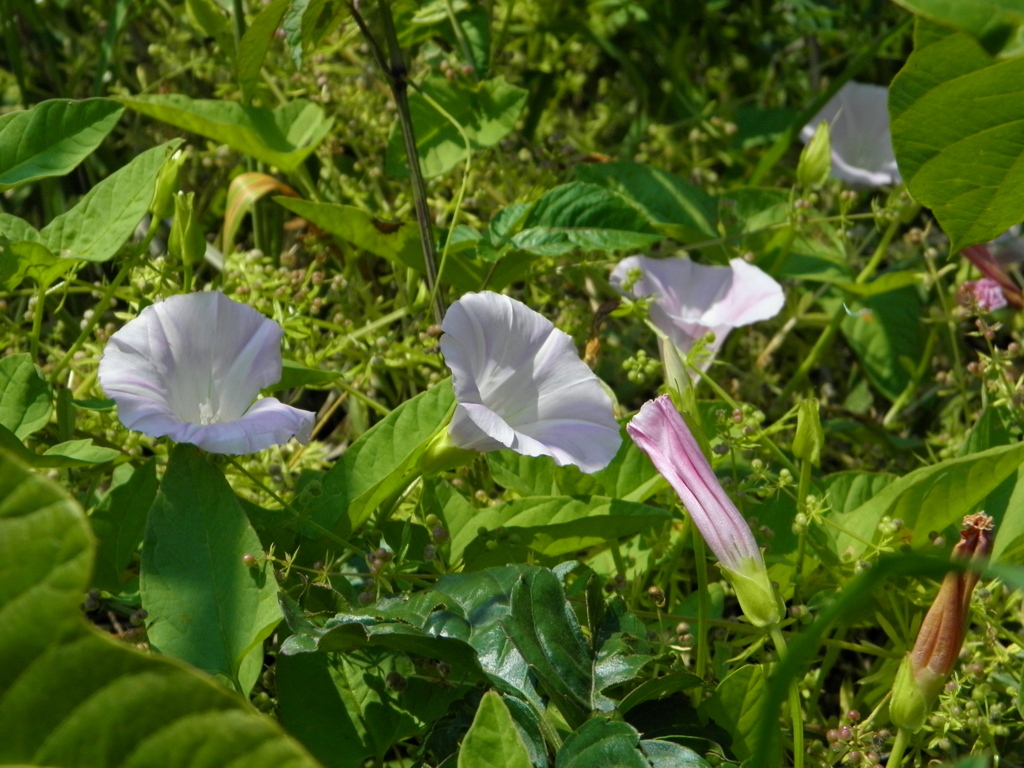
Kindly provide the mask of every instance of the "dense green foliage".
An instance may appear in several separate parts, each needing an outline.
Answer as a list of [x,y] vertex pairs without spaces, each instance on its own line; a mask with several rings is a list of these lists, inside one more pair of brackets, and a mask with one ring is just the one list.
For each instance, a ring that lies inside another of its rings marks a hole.
[[[1014,2],[730,2],[471,0],[183,0],[0,0],[0,765],[350,766],[867,766],[906,764],[1016,765],[1024,762],[1022,703],[1024,541],[1024,388],[1018,254],[1001,257],[1007,307],[988,311],[961,288],[978,271],[960,250],[990,241],[1024,218],[1021,8]],[[752,625],[672,490],[628,436],[609,466],[589,475],[547,457],[500,450],[445,464],[436,449],[457,404],[440,344],[442,313],[465,293],[485,290],[512,295],[565,330],[612,395],[620,425],[667,387],[754,534],[787,615],[774,627]],[[125,429],[97,374],[108,339],[154,301],[206,289],[221,291],[283,326],[283,378],[263,392],[317,414],[314,438],[232,458]],[[745,258],[782,284],[786,304],[775,318],[733,330],[705,374],[664,350],[644,300],[623,299],[608,277],[621,258],[634,253],[719,265]],[[961,657],[921,729],[912,735],[889,722],[889,691],[944,576],[963,516],[983,509],[996,521],[992,564],[975,591]],[[799,130],[850,79],[887,85],[894,152],[905,184],[862,190],[828,176],[826,132],[801,155]],[[410,147],[400,121],[408,115],[416,135]]]

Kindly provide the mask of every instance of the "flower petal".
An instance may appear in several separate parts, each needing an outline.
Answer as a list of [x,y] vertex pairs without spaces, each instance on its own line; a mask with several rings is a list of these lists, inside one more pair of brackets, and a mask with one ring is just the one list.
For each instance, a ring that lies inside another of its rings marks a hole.
[[289,406],[272,397],[259,399],[242,417],[232,421],[204,425],[175,422],[165,434],[176,442],[193,444],[209,452],[236,455],[248,454],[285,443],[293,436],[301,443],[308,444],[315,421],[315,414]]
[[710,310],[705,313],[702,321],[711,326],[722,325],[732,327],[737,327],[772,318],[780,312],[784,304],[784,293],[780,284],[767,274],[757,267],[739,258],[730,260],[729,267],[732,271],[732,277],[729,281],[725,292]]
[[145,308],[138,317],[112,336],[100,363],[99,378],[105,392],[114,399],[122,392],[150,398],[163,404],[182,422],[201,423],[201,403],[207,403],[219,421],[231,421],[244,414],[261,389],[279,381],[281,373],[280,341],[283,335],[281,327],[251,307],[235,302],[218,292],[174,296]]
[[[785,299],[782,287],[762,270],[739,259],[732,259],[729,267],[700,265],[688,259],[676,258],[657,259],[641,256],[630,256],[620,262],[611,273],[611,283],[620,290],[630,270],[640,268],[643,274],[642,278],[634,283],[632,294],[637,297],[654,296],[649,316],[655,326],[669,337],[678,349],[685,353],[691,349],[696,341],[710,331],[715,333],[715,341],[706,348],[713,355],[722,344],[732,328],[771,318],[781,310]],[[704,362],[709,366],[711,359],[710,355]]]
[[832,175],[857,186],[873,187],[900,183],[901,179],[892,147],[887,104],[888,89],[883,86],[851,82],[845,84],[811,121],[800,131],[803,141],[808,142],[819,122],[829,121],[832,159]]
[[590,369],[580,359],[570,337],[555,328],[552,323],[521,303],[492,292],[466,294],[449,309],[442,325],[441,347],[453,377],[453,385],[458,404],[449,434],[457,447],[486,451],[508,447],[526,455],[551,455],[558,464],[574,463],[589,473],[608,465],[622,442],[608,395]]

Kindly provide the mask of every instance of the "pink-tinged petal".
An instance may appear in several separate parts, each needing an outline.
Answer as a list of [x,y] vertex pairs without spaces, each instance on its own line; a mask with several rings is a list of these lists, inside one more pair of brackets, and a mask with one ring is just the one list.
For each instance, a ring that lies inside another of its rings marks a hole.
[[174,296],[144,309],[140,315],[112,336],[99,363],[99,379],[105,393],[117,402],[119,418],[125,426],[155,437],[167,436],[179,441],[193,443],[213,452],[243,453],[288,441],[292,435],[308,440],[314,414],[288,407],[271,398],[252,404],[261,389],[279,381],[282,368],[280,345],[283,332],[279,325],[248,306],[235,302],[218,292]]
[[762,556],[749,527],[725,492],[692,434],[668,396],[662,396],[645,404],[627,426],[627,432],[633,440],[651,459],[655,467],[676,491],[708,545],[724,566],[735,571],[742,570],[745,560],[752,559],[763,563]]
[[759,626],[775,626],[782,616],[782,607],[767,573],[761,553],[748,526],[720,484],[690,431],[668,397],[664,396],[646,404],[626,427],[630,437],[651,459],[657,469],[679,495],[692,521],[719,561],[723,574],[734,588],[741,607],[748,620]]
[[719,325],[737,327],[772,318],[780,312],[784,304],[784,293],[779,283],[757,267],[737,258],[730,261],[732,277],[728,282],[725,293],[703,316],[703,322],[711,326]]
[[999,283],[988,277],[975,281],[969,281],[962,283],[958,290],[958,298],[961,304],[968,306],[975,305],[979,308],[986,311],[994,311],[1008,306],[1008,302]]
[[701,366],[706,368],[732,328],[771,318],[778,314],[784,303],[784,295],[781,285],[760,269],[740,259],[733,259],[728,267],[700,265],[688,259],[676,258],[657,259],[641,256],[631,256],[622,260],[613,270],[610,281],[620,292],[630,270],[640,269],[643,277],[633,284],[631,294],[636,297],[654,296],[649,315],[652,323],[667,336],[682,353],[687,353],[700,338],[713,331],[716,340],[705,348],[710,353]]
[[453,386],[458,404],[449,433],[452,443],[461,448],[485,451],[510,448],[525,455],[551,455],[558,464],[576,464],[589,473],[608,465],[621,442],[610,399],[591,370],[580,359],[571,339],[549,321],[521,303],[492,292],[466,294],[449,309],[442,325],[441,349],[453,374]]
[[812,120],[800,131],[803,142],[809,141],[819,122],[829,122],[832,160],[832,175],[855,186],[872,187],[901,183],[891,142],[887,102],[889,90],[883,86],[850,82],[843,86]]

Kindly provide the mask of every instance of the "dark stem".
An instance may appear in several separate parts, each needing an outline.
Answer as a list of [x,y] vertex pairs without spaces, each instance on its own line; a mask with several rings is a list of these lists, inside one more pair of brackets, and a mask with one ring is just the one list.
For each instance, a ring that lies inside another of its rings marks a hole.
[[440,325],[445,313],[443,297],[435,287],[437,280],[437,260],[431,228],[431,216],[427,201],[426,189],[418,154],[408,98],[408,71],[402,54],[388,0],[377,0],[382,23],[387,55],[372,34],[366,22],[353,2],[349,4],[352,15],[368,43],[376,61],[386,75],[396,106],[411,180],[414,204],[423,254],[427,286],[433,298],[433,309],[435,320]]

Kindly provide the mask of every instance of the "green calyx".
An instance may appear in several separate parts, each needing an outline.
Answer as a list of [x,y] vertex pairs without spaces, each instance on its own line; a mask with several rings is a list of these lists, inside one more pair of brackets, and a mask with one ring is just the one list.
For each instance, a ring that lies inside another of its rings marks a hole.
[[771,583],[763,563],[748,557],[741,570],[732,570],[720,565],[723,574],[734,589],[744,614],[751,623],[760,627],[774,626],[781,620],[783,613],[783,606]]

